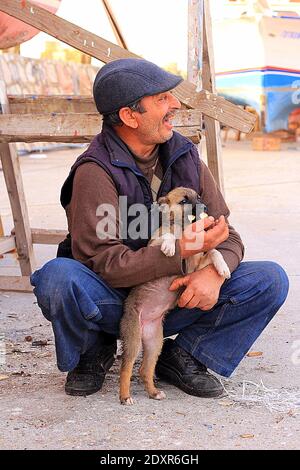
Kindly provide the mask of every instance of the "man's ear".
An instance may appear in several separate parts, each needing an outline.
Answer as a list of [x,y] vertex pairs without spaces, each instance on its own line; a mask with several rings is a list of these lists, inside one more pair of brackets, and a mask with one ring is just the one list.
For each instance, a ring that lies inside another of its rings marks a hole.
[[133,111],[128,107],[124,107],[119,110],[119,116],[122,121],[125,125],[134,129],[136,129],[138,126],[138,121],[137,123],[135,112]]

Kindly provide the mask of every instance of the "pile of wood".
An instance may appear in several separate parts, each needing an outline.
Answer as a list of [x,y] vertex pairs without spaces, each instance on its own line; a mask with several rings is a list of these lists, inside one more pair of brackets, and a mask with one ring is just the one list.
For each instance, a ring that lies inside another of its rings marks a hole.
[[296,130],[292,131],[291,129],[287,130],[278,130],[271,133],[258,133],[252,134],[252,149],[258,151],[268,151],[266,150],[272,151],[281,150],[282,143],[291,143],[298,141],[300,142],[300,125]]

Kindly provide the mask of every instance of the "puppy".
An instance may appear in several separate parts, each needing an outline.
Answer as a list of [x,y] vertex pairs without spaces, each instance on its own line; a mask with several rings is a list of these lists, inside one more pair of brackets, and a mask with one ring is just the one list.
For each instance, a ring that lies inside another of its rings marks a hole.
[[[143,358],[139,373],[149,397],[158,400],[165,398],[165,393],[154,386],[154,373],[157,360],[161,352],[163,341],[163,320],[168,311],[175,307],[180,293],[168,291],[169,285],[179,276],[167,276],[146,283],[133,288],[125,302],[123,315],[120,325],[120,334],[123,346],[123,351],[120,378],[120,403],[126,405],[132,405],[133,401],[130,395],[130,383],[133,367],[141,347],[143,347]],[[155,231],[148,245],[161,245],[162,252],[167,256],[173,256],[175,252],[175,243],[182,233],[183,225],[188,217],[189,224],[195,217],[184,210],[185,204],[192,204],[193,212],[200,203],[200,218],[207,216],[204,211],[205,207],[196,192],[188,188],[178,187],[170,192],[167,196],[159,199],[158,203],[163,206],[162,217],[167,211],[170,215],[168,224],[163,224]],[[187,272],[190,273],[201,269],[210,264],[214,265],[219,274],[226,278],[230,278],[230,272],[220,252],[214,249],[206,253],[202,253],[189,257],[186,261]]]

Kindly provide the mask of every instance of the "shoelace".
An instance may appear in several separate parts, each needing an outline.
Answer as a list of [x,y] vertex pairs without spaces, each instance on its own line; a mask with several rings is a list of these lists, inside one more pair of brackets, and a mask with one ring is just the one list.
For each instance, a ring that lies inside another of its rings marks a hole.
[[187,372],[194,374],[200,373],[199,372],[199,371],[204,372],[208,371],[207,370],[206,366],[205,366],[199,362],[185,351],[181,349],[180,348],[179,353],[180,357],[184,360],[186,367]]

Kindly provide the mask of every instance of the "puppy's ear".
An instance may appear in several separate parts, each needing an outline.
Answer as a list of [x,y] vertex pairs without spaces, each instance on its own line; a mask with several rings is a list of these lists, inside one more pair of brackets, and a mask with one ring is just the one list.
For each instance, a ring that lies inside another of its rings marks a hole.
[[160,197],[157,202],[161,205],[162,204],[169,204],[170,202],[169,198],[166,196],[162,197]]

